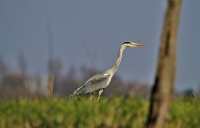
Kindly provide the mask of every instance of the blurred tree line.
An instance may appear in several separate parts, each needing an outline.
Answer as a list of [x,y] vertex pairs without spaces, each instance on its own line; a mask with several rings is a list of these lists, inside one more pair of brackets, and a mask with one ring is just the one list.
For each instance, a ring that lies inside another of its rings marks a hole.
[[[37,74],[29,74],[27,71],[28,65],[25,56],[23,52],[19,52],[18,59],[17,57],[18,71],[13,71],[9,65],[5,63],[3,56],[0,56],[0,98],[9,98],[30,97],[36,97],[47,96],[48,92],[48,75],[44,76]],[[86,80],[91,76],[95,74],[101,72],[95,68],[91,68],[83,66],[78,69],[72,66],[71,66],[67,72],[63,72],[64,67],[61,59],[57,58],[48,63],[52,63],[53,72],[55,76],[54,87],[54,96],[67,96],[69,95]],[[116,75],[113,79],[110,86],[106,89],[103,95],[108,97],[115,96],[140,96],[148,98],[150,94],[150,86],[146,83],[140,83],[136,81],[126,81],[122,80],[120,76]],[[175,96],[200,96],[200,88],[194,89],[189,88],[181,92],[177,92]]]
[[[26,60],[25,55],[23,52],[19,52],[19,54],[17,60],[18,67],[17,70],[13,71],[5,62],[3,57],[1,55],[0,60],[0,98],[9,98],[32,97],[38,97],[47,96],[48,94],[48,73],[45,77],[39,74],[29,74],[27,71],[28,66]],[[52,72],[53,73],[55,78],[53,82],[54,88],[54,96],[67,96],[69,95],[86,80],[93,75],[100,72],[102,72],[94,68],[90,68],[85,66],[83,66],[78,69],[77,69],[73,66],[71,66],[67,72],[63,72],[63,65],[62,60],[58,58],[55,58],[48,62],[49,63],[50,63]],[[147,98],[149,95],[149,86],[145,83],[141,83],[132,81],[123,81],[120,76],[116,75],[113,79],[110,86],[106,89],[103,95],[111,97],[112,96],[141,96]]]

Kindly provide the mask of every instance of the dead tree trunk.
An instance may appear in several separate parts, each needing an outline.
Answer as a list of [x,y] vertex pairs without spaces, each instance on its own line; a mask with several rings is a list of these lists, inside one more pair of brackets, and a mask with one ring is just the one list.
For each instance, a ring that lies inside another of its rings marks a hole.
[[49,98],[51,96],[53,96],[54,90],[55,79],[54,68],[54,50],[53,41],[54,43],[53,37],[53,33],[51,28],[51,24],[49,22],[49,20],[48,20],[46,28],[47,29],[48,39],[48,54],[49,58],[48,67],[48,94]]
[[176,47],[177,33],[180,15],[181,7],[182,0],[168,0],[168,5],[166,9],[165,19],[164,20],[163,29],[161,35],[160,44],[160,48],[158,62],[156,73],[154,86],[153,86],[151,94],[150,105],[148,119],[146,124],[146,128],[161,128],[163,125],[169,110],[170,103],[172,99],[173,91],[173,87],[175,83],[176,69]]

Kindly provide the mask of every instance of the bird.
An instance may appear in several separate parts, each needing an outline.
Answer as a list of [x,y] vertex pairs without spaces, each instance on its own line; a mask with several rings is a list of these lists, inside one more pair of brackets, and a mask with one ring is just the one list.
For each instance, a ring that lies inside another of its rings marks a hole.
[[98,100],[99,100],[102,93],[103,93],[104,89],[108,87],[111,82],[111,81],[113,77],[116,73],[118,70],[126,49],[127,48],[134,48],[143,47],[144,45],[135,41],[123,41],[125,42],[121,42],[120,48],[115,62],[111,67],[103,72],[102,72],[91,77],[83,84],[79,87],[73,92],[72,96],[83,95],[92,93],[98,91]]

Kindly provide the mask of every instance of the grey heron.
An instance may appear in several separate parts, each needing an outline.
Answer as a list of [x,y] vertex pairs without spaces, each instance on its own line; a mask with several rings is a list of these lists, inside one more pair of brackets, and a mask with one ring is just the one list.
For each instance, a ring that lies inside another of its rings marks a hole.
[[110,68],[103,72],[95,75],[91,77],[82,85],[73,92],[73,96],[78,95],[86,94],[91,93],[96,91],[100,91],[98,93],[98,99],[99,99],[105,88],[108,87],[113,77],[118,70],[124,54],[125,49],[128,48],[132,48],[143,47],[143,44],[140,44],[136,42],[132,41],[126,41],[121,43],[118,55],[116,60],[114,64]]

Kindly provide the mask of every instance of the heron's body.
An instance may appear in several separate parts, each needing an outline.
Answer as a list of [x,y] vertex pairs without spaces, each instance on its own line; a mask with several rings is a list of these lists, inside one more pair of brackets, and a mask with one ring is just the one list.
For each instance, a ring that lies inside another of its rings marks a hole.
[[77,95],[90,93],[92,92],[106,88],[110,83],[112,78],[112,76],[107,74],[101,73],[102,74],[97,74],[93,76],[81,86],[76,90],[75,90],[74,94]]
[[99,97],[103,91],[106,87],[108,87],[113,77],[119,68],[119,66],[122,60],[124,53],[125,49],[128,47],[135,47],[142,46],[141,44],[137,44],[133,42],[124,42],[123,44],[122,42],[120,49],[115,63],[113,64],[111,68],[101,73],[95,75],[88,79],[84,84],[74,91],[73,95],[75,95],[86,94],[91,93],[95,91],[99,91]]

